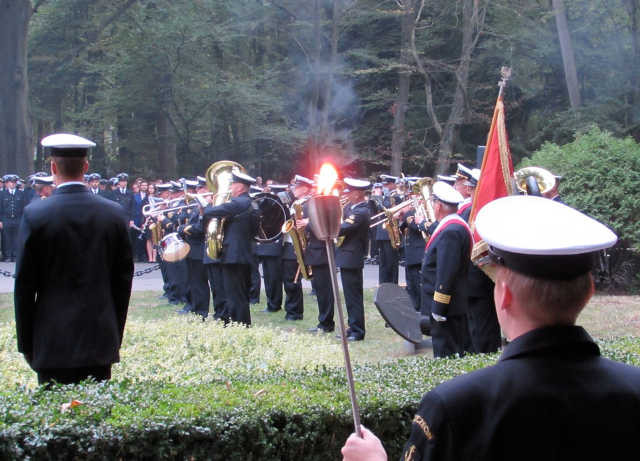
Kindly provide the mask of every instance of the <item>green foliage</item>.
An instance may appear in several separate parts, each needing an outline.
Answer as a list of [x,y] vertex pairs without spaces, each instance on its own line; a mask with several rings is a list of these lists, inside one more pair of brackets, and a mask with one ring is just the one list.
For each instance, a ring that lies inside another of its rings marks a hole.
[[[155,292],[134,294],[121,351],[122,362],[114,365],[112,382],[53,387],[49,392],[36,387],[35,376],[16,349],[15,326],[11,313],[11,295],[0,294],[0,459],[209,459],[322,460],[338,458],[341,445],[353,429],[341,348],[333,335],[310,335],[303,331],[314,324],[317,311],[310,295],[306,294],[304,322],[285,322],[280,314],[255,313],[252,329],[236,326],[224,327],[220,322],[175,316],[174,307],[158,304]],[[351,346],[357,392],[363,423],[381,437],[392,458],[398,458],[409,433],[411,420],[423,393],[451,378],[495,363],[497,354],[431,360],[426,356],[392,358],[398,336],[388,330],[372,305],[373,290],[366,290],[367,340]],[[637,299],[599,297],[586,309],[585,326],[597,336],[621,335],[599,341],[605,357],[640,366],[640,339],[623,336],[633,329],[623,320],[637,314]],[[83,402],[78,407],[63,409],[72,400]],[[618,317],[624,329],[611,322]]]
[[561,146],[551,143],[546,143],[528,159],[523,160],[522,166],[535,165],[546,168],[563,178],[560,184],[560,192],[563,199],[567,204],[588,214],[608,225],[617,233],[622,245],[640,249],[640,229],[637,225],[637,217],[640,213],[640,203],[637,199],[637,192],[640,185],[640,145],[629,137],[623,139],[615,137],[610,133],[594,127],[584,133],[578,133],[574,141]]

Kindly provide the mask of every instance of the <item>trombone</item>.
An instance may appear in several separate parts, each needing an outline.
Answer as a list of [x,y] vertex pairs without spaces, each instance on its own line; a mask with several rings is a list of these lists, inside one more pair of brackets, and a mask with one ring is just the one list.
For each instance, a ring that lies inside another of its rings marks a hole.
[[[211,192],[204,193],[195,194],[185,193],[185,196],[172,199],[160,200],[154,203],[150,203],[143,206],[142,211],[143,216],[155,216],[167,212],[176,211],[190,207],[201,206],[203,207],[207,205],[205,201],[205,197],[213,196],[217,195]],[[169,206],[174,203],[178,203],[183,200],[187,201],[184,205]],[[188,202],[196,200],[196,203],[188,203]],[[166,204],[167,208],[160,208]]]
[[412,204],[413,204],[413,199],[409,199],[402,202],[392,207],[388,208],[381,212],[375,215],[370,218],[370,228],[372,228],[382,224],[388,221],[388,216]]

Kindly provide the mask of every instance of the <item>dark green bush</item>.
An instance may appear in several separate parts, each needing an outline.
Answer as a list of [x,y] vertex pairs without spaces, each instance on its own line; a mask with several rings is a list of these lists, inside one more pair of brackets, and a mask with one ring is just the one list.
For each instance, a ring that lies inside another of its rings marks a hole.
[[640,201],[637,196],[640,185],[640,146],[632,137],[618,138],[593,126],[589,131],[577,134],[574,141],[561,146],[551,143],[546,143],[529,158],[522,161],[521,167],[530,165],[541,166],[563,177],[559,189],[562,199],[569,205],[601,221],[613,229],[619,237],[619,242],[610,254],[610,259],[605,270],[610,274],[608,282],[611,288],[629,290],[635,289],[640,281],[636,276],[640,265],[640,227],[637,220],[640,215]]
[[[248,374],[235,377],[233,381],[213,380],[190,385],[152,381],[127,381],[54,387],[51,391],[29,390],[22,387],[0,391],[0,459],[165,459],[284,460],[304,459],[325,461],[339,458],[339,449],[353,428],[344,371],[340,368],[320,367],[314,370],[283,372],[273,375]],[[403,359],[393,363],[356,367],[355,374],[363,424],[375,431],[384,442],[391,459],[398,457],[409,434],[411,419],[423,393],[451,377],[495,363],[496,354],[470,356],[460,359],[430,360],[419,357]],[[623,338],[604,342],[601,346],[605,355],[635,365],[640,365],[640,339]],[[84,404],[65,412],[60,406],[76,398]]]

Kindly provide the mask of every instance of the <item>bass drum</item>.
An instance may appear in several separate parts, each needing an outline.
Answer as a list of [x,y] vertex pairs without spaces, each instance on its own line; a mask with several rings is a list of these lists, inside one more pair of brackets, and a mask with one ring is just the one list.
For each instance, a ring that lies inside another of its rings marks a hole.
[[257,233],[253,240],[261,243],[265,243],[275,241],[281,236],[284,223],[289,219],[290,215],[289,210],[282,202],[277,195],[269,193],[259,193],[252,196],[252,207],[256,210],[258,215]]
[[186,258],[190,250],[190,245],[180,238],[177,232],[169,233],[159,242],[159,254],[162,259],[167,262],[176,262]]

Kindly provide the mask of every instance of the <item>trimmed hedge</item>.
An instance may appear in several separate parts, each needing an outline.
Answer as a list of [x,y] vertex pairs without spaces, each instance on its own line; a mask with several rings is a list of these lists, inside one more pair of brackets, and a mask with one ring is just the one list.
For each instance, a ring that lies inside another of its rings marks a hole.
[[[232,379],[209,374],[197,383],[125,379],[108,383],[86,383],[74,386],[60,386],[48,391],[17,386],[0,391],[0,459],[159,459],[292,460],[296,459],[323,460],[339,458],[339,450],[353,428],[345,374],[341,367],[323,366],[315,369],[237,372]],[[495,363],[498,354],[469,356],[461,359],[429,359],[413,357],[378,365],[357,366],[354,370],[363,423],[381,437],[392,459],[399,456],[410,430],[410,422],[423,393],[451,377]],[[619,361],[640,366],[640,338],[620,338],[603,341],[601,347],[604,355]],[[67,411],[62,411],[62,405],[75,399],[84,403]]]

